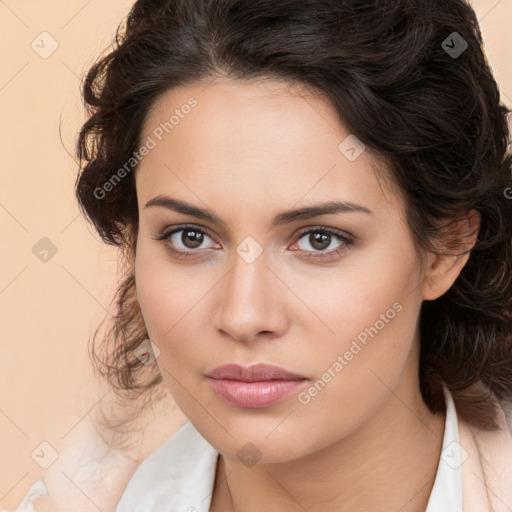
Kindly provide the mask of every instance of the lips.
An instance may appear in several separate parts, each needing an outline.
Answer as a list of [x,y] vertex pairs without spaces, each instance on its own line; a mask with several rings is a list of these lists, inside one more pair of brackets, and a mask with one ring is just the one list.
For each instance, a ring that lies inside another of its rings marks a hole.
[[308,379],[301,375],[293,373],[276,366],[257,364],[249,367],[245,367],[234,364],[219,366],[208,375],[208,381],[213,391],[225,402],[232,406],[243,408],[260,408],[269,407],[283,400],[304,386]]
[[249,367],[245,367],[234,364],[227,364],[214,369],[208,376],[215,379],[226,379],[247,382],[253,382],[277,380],[303,380],[307,378],[304,376],[290,372],[282,368],[273,365],[257,364]]

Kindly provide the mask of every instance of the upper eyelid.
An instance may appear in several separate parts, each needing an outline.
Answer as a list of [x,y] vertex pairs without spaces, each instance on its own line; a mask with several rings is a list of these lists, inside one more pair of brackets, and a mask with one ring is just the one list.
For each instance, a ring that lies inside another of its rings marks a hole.
[[176,233],[189,228],[196,229],[199,231],[203,232],[208,235],[211,239],[215,240],[215,237],[211,235],[209,229],[202,226],[197,225],[193,224],[186,224],[182,225],[178,225],[171,228],[162,230],[160,235],[165,236],[163,235],[169,236]]

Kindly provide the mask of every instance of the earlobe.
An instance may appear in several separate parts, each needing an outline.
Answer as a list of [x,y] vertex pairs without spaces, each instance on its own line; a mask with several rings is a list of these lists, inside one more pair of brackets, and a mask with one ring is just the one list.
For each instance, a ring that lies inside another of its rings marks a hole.
[[470,253],[476,244],[481,218],[479,212],[472,210],[463,218],[453,222],[447,227],[437,243],[437,250],[428,254],[423,285],[423,300],[435,300],[448,291],[457,278],[470,257]]

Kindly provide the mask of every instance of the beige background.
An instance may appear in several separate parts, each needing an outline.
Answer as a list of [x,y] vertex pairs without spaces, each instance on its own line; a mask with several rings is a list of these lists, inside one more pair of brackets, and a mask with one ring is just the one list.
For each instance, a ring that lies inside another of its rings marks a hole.
[[[125,0],[0,0],[0,47],[2,65],[0,69],[0,153],[1,157],[0,218],[1,237],[0,266],[0,307],[2,326],[0,372],[0,508],[12,508],[19,503],[32,483],[43,474],[43,470],[30,455],[45,440],[60,453],[87,422],[88,414],[105,394],[107,388],[100,388],[93,380],[87,353],[87,340],[107,311],[116,282],[116,251],[102,244],[80,215],[73,194],[76,167],[73,159],[75,134],[83,118],[79,94],[80,77],[95,58],[109,43],[117,26],[133,2]],[[473,4],[481,23],[489,59],[502,90],[504,101],[512,107],[512,32],[508,26],[512,15],[512,0],[473,0]],[[184,422],[181,413],[169,413],[155,429],[158,434],[145,441],[145,450],[150,451]],[[58,250],[43,263],[31,250],[45,236]],[[53,45],[59,44],[54,53],[44,58]]]

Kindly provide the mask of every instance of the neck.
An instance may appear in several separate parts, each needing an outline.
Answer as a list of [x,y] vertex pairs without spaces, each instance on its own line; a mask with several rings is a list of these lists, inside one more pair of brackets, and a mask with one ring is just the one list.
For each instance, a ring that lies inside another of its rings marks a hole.
[[257,512],[264,510],[271,512],[286,510],[292,512],[335,510],[339,512],[352,512],[356,510],[415,512],[424,512],[434,483],[440,456],[444,431],[445,414],[432,414],[422,400],[419,389],[404,381],[403,385],[398,385],[374,415],[363,425],[349,436],[323,450],[293,461],[280,464],[255,465],[250,469],[234,459],[219,458],[210,512]]

